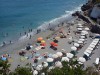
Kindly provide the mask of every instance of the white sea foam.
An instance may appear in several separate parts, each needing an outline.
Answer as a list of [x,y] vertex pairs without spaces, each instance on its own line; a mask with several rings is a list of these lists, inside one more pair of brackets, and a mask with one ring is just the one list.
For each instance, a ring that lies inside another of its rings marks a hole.
[[[41,31],[45,31],[47,29],[51,27],[54,27],[61,23],[66,21],[70,21],[72,18],[71,14],[75,12],[76,11],[81,11],[81,4],[80,6],[75,8],[74,10],[70,11],[65,11],[65,14],[60,16],[60,17],[53,19],[49,21],[45,22],[36,29],[33,29],[35,30],[31,33],[28,33],[28,35],[32,35],[36,34],[37,29],[41,29]],[[24,37],[23,35],[20,39],[19,37],[19,40],[23,40],[27,38],[26,34]]]

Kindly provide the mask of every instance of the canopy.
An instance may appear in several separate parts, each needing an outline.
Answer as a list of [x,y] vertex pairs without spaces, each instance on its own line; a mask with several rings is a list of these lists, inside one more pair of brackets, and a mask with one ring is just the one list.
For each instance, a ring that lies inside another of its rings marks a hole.
[[43,67],[47,67],[48,65],[48,63],[46,62],[44,62]]
[[58,58],[58,55],[57,54],[53,54],[52,57],[54,58]]
[[53,62],[53,58],[47,58],[47,62]]
[[33,75],[38,75],[38,71],[36,70],[34,70]]
[[72,50],[76,51],[78,49],[74,46],[72,46],[71,49]]
[[38,65],[36,68],[36,70],[40,71],[41,69],[42,71],[43,66],[42,65]]
[[40,37],[36,40],[38,41],[42,41],[43,39],[44,38]]
[[79,47],[79,44],[78,43],[74,43],[75,48],[76,47]]
[[62,52],[57,52],[56,55],[57,53],[58,57],[61,57],[63,55]]
[[61,68],[62,67],[62,63],[60,61],[56,61],[58,62],[55,62],[55,67],[57,67]]
[[79,57],[78,61],[82,62],[83,64],[86,60],[86,59],[82,57]]
[[74,55],[71,53],[67,53],[67,57],[69,58],[73,58]]
[[86,30],[88,30],[86,31],[90,30],[87,26],[85,29]]
[[67,57],[62,57],[61,61],[68,61],[69,63],[69,58]]

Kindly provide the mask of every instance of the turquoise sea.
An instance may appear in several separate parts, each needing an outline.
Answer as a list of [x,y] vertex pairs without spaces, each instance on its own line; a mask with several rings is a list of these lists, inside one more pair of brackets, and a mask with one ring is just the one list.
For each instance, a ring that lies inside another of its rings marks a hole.
[[23,36],[25,32],[30,32],[27,30],[31,29],[35,29],[39,27],[39,26],[43,27],[41,26],[45,24],[48,22],[57,22],[58,18],[64,17],[67,16],[73,12],[73,11],[78,10],[79,10],[80,5],[84,4],[88,0],[0,0],[0,43],[2,43],[4,41],[9,42],[7,41],[13,40],[17,40],[20,36],[20,32],[22,37]]

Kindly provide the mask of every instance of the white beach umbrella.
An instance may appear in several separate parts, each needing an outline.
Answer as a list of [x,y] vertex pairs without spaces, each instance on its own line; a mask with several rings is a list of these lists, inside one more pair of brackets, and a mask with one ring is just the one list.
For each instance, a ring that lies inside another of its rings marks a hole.
[[72,46],[71,49],[72,50],[76,51],[78,49],[74,46]]
[[62,52],[57,52],[56,55],[57,53],[58,57],[61,57],[63,55]]
[[38,65],[36,68],[36,70],[40,71],[41,69],[42,71],[43,66],[42,65]]
[[83,29],[81,28],[77,28],[77,30],[81,31]]
[[58,55],[57,54],[53,54],[52,57],[54,58],[58,58]]
[[74,55],[71,53],[67,53],[67,57],[69,58],[73,58]]
[[62,57],[61,61],[65,61],[69,62],[69,58],[67,57]]
[[56,61],[58,62],[55,62],[55,67],[57,67],[61,68],[62,67],[62,63],[60,61]]
[[78,41],[79,44],[82,44],[84,42],[82,41]]
[[94,48],[96,46],[94,45],[88,45],[92,48]]
[[88,34],[88,32],[84,30],[80,33]]
[[89,47],[86,49],[93,51],[93,48]]
[[85,52],[84,53],[85,55],[89,57],[91,55],[89,53]]
[[86,31],[90,30],[87,26],[85,29],[86,30],[88,30]]
[[82,36],[85,36],[87,34],[81,33]]
[[81,39],[83,38],[79,39],[79,41],[85,41],[85,39]]
[[90,44],[94,45],[93,44],[95,45],[99,42],[95,42],[95,41]]
[[85,36],[80,36],[80,38],[85,39]]
[[80,25],[78,27],[82,28],[84,26]]
[[41,75],[45,75],[45,73],[41,73]]
[[48,65],[48,63],[46,62],[44,62],[43,67],[47,67]]
[[82,57],[79,57],[78,61],[82,62],[83,64],[86,60],[86,59]]
[[47,62],[53,62],[53,58],[47,58]]
[[54,66],[50,66],[49,69],[49,70],[54,69]]
[[79,61],[78,63],[82,65],[83,63]]
[[82,24],[78,23],[78,26],[82,26]]
[[93,52],[90,50],[86,50],[84,51],[90,54]]
[[38,75],[38,71],[36,70],[34,70],[33,75]]
[[79,44],[78,43],[74,43],[75,48],[76,47],[79,47]]

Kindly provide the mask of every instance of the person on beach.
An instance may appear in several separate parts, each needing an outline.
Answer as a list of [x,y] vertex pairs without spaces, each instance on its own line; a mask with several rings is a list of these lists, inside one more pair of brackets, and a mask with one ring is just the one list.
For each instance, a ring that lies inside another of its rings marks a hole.
[[26,36],[26,32],[24,32],[25,34]]
[[30,35],[29,39],[31,39],[32,36]]
[[20,35],[21,37],[21,32]]

